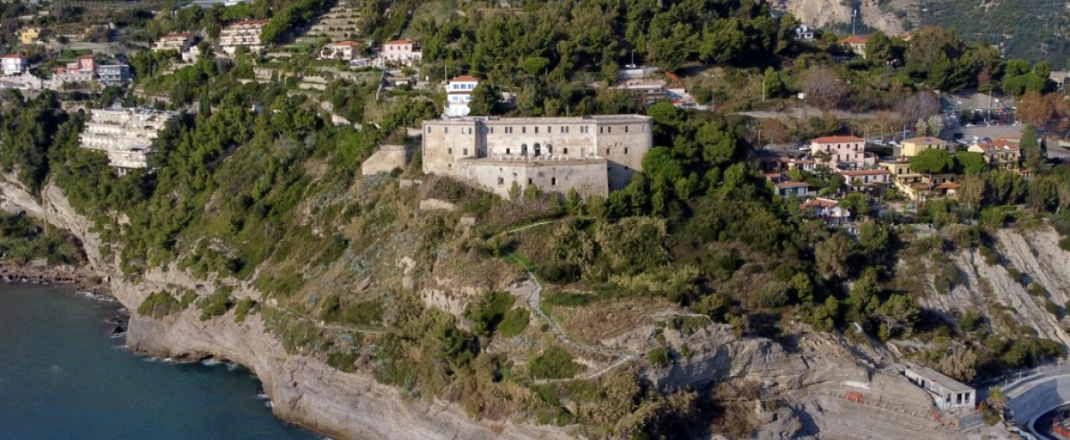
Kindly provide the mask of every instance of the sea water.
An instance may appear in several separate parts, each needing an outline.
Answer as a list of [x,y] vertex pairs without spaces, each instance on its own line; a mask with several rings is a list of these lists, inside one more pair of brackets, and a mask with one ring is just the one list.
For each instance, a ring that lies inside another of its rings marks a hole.
[[106,323],[105,319],[116,316],[122,305],[77,293],[68,288],[0,283],[0,440],[70,439],[74,440],[121,439],[256,439],[311,440],[319,437],[274,417],[259,382],[248,370],[224,363],[209,362],[178,364],[132,354],[124,347],[124,339],[111,334],[116,325]]

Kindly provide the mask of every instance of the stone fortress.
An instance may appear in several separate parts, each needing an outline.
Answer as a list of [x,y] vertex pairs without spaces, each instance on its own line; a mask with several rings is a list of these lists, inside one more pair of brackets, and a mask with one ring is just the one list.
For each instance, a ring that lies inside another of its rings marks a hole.
[[81,148],[105,152],[108,156],[110,165],[116,168],[119,175],[124,175],[128,170],[142,168],[151,168],[151,157],[156,149],[156,142],[159,132],[175,121],[178,113],[142,108],[91,109],[90,118],[86,123],[84,132],[80,136]]
[[533,184],[543,191],[567,194],[573,187],[582,195],[605,195],[628,185],[634,174],[642,170],[642,158],[653,147],[652,118],[638,115],[602,115],[598,116],[534,118],[469,117],[444,120],[424,121],[422,129],[422,164],[424,173],[451,176],[507,198],[514,181],[522,190]]

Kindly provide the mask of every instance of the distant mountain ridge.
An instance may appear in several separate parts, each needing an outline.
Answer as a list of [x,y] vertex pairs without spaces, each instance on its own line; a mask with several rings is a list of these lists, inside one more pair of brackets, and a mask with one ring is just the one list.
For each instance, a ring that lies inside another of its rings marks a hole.
[[770,0],[771,5],[776,9],[792,13],[802,21],[818,27],[845,33],[850,33],[852,9],[859,10],[857,29],[860,34],[877,28],[888,33],[913,32],[931,24],[947,28],[955,27],[966,38],[977,41],[985,40],[1002,48],[1004,56],[1008,58],[1023,58],[1031,61],[1048,60],[1059,70],[1070,66],[1070,1],[1064,0]]

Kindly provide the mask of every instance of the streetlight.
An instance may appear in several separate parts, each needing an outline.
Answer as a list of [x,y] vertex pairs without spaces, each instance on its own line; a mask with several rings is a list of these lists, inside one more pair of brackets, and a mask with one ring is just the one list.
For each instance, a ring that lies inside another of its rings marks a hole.
[[635,62],[634,61],[634,57],[635,49],[632,49],[631,52],[631,61],[630,68],[636,68]]

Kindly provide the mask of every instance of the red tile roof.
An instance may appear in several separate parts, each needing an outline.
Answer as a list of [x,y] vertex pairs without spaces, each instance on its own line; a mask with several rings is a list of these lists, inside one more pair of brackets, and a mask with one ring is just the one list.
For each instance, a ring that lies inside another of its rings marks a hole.
[[857,35],[855,36],[848,37],[841,40],[840,41],[841,44],[864,44],[868,42],[869,36],[863,35]]
[[399,45],[410,44],[414,44],[413,41],[409,40],[392,40],[394,41],[389,41],[383,44],[386,45]]
[[1016,144],[1009,141],[1004,138],[1000,138],[996,140],[988,143],[977,144],[977,146],[981,148],[986,152],[999,151],[1015,151],[1020,149]]
[[811,207],[818,207],[829,208],[838,206],[838,201],[832,200],[830,199],[819,198],[815,199],[808,200],[800,205],[800,208],[805,210]]
[[807,187],[810,185],[805,182],[785,182],[781,183],[777,183],[776,186],[779,188],[792,188]]
[[458,82],[479,82],[479,79],[476,78],[469,75],[461,75],[452,79],[451,81]]
[[937,190],[958,189],[961,186],[957,183],[951,182],[945,182],[933,188]]
[[820,144],[839,143],[860,142],[864,142],[864,140],[860,138],[853,136],[830,136],[826,137],[822,137],[818,138],[812,140],[812,143]]
[[347,40],[345,41],[337,42],[329,44],[332,46],[341,47],[359,47],[360,43],[351,40]]
[[25,59],[26,57],[20,54],[14,53],[10,54],[6,54],[1,57],[0,58],[13,59]]

